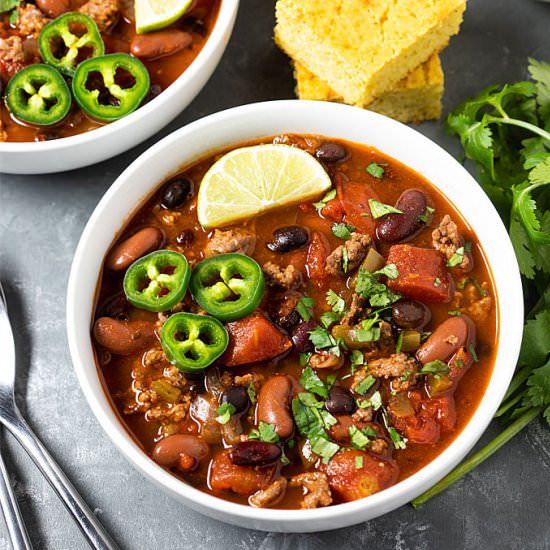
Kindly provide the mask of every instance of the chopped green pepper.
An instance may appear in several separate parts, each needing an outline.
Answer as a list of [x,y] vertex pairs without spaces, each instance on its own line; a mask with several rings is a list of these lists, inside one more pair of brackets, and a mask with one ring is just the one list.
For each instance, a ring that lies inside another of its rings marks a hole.
[[70,91],[65,81],[58,71],[47,65],[35,64],[22,69],[11,78],[6,89],[6,104],[13,116],[20,120],[34,125],[45,126],[56,124],[65,118],[71,107],[71,96]]
[[108,122],[117,120],[127,115],[137,109],[147,94],[150,86],[150,76],[142,62],[128,54],[116,53],[88,59],[78,65],[72,83],[73,94],[77,102],[86,113],[98,120]]
[[124,292],[129,302],[138,308],[156,312],[169,310],[177,304],[185,295],[190,277],[190,272],[187,260],[182,254],[169,250],[157,250],[137,260],[127,269],[123,283]]
[[227,347],[229,339],[227,331],[218,320],[210,316],[187,313],[176,313],[168,318],[161,329],[161,344],[167,357],[176,367],[185,372],[192,372],[201,370],[207,367],[223,354]]
[[70,12],[62,15],[44,26],[39,36],[39,49],[43,60],[54,67],[67,76],[73,76],[78,64],[88,57],[95,57],[104,55],[105,47],[97,25],[92,18],[82,13]]
[[229,253],[215,256],[202,261],[194,269],[191,275],[190,290],[198,304],[211,315],[223,321],[232,321],[242,318],[257,308],[263,295],[265,284],[263,273],[256,261],[249,257],[238,253]]

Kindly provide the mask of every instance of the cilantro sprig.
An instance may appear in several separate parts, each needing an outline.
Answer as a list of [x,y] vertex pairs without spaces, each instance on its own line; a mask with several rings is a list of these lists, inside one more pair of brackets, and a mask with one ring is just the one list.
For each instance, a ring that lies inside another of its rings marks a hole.
[[[489,457],[541,414],[550,425],[550,130],[550,64],[530,58],[528,69],[532,80],[486,88],[475,98],[466,101],[447,117],[447,129],[459,137],[467,157],[473,162],[480,183],[507,225],[523,279],[526,316],[521,350],[516,373],[496,415],[507,423],[502,432],[492,441],[470,457],[433,487],[411,503],[416,507],[424,503],[459,479]],[[475,279],[467,279],[461,285],[474,284],[482,298],[488,294]],[[476,351],[470,348],[473,358],[477,360]]]

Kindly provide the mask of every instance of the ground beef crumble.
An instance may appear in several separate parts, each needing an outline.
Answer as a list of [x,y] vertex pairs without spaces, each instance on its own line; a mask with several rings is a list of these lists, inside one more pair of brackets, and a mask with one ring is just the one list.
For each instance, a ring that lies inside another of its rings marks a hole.
[[206,245],[204,252],[206,257],[227,253],[238,253],[246,255],[250,255],[254,251],[256,239],[254,235],[244,230],[237,229],[223,230],[216,229]]
[[257,492],[249,498],[249,502],[253,507],[263,508],[271,506],[284,496],[288,483],[286,478],[283,477],[278,479],[266,488]]
[[32,4],[23,3],[18,7],[17,30],[21,36],[30,37],[37,39],[43,27],[50,21],[38,7]]
[[89,0],[87,3],[80,7],[78,11],[91,17],[97,24],[101,32],[105,32],[115,25],[118,19],[120,9],[118,0]]
[[400,353],[398,354],[392,354],[391,356],[374,360],[369,362],[367,367],[369,371],[374,377],[387,379],[392,378],[401,378],[407,371],[410,373],[416,372],[417,368],[416,362],[414,358],[409,357],[404,353]]
[[[458,249],[464,245],[462,237],[459,235],[457,225],[454,223],[449,215],[445,215],[442,219],[437,228],[432,231],[432,240],[433,248],[440,251],[449,261]],[[465,270],[470,267],[471,259],[468,254],[465,254],[461,263],[457,267]]]
[[321,472],[307,472],[291,477],[289,484],[292,487],[302,487],[306,492],[300,506],[303,509],[311,509],[330,505],[332,502],[332,498],[327,475]]
[[[353,232],[350,239],[346,240],[344,244],[337,247],[328,257],[326,261],[326,272],[330,275],[343,276],[359,267],[366,255],[369,249],[372,245],[372,239],[369,235]],[[347,267],[344,272],[344,248],[347,252]]]
[[340,323],[342,325],[351,326],[359,322],[362,316],[367,313],[364,308],[367,302],[367,300],[363,298],[356,293],[353,293],[351,302],[349,310],[341,320]]
[[8,38],[0,38],[0,75],[5,82],[25,66],[25,56],[22,39],[18,36],[12,36]]
[[272,262],[267,262],[262,268],[264,273],[267,286],[276,287],[289,290],[294,290],[301,286],[303,282],[303,277],[301,271],[291,264],[284,267],[278,265]]

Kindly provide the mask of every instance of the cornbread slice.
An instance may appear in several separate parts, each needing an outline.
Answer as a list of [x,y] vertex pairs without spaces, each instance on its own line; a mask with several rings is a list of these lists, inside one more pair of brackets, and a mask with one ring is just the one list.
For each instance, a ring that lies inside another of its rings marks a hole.
[[330,86],[346,103],[364,105],[383,95],[436,52],[441,51],[447,44],[451,36],[458,31],[467,0],[333,0],[277,0],[275,38],[279,46],[294,60],[300,63]]
[[[439,56],[434,54],[423,64],[414,70],[405,78],[398,82],[396,86],[371,103],[360,106],[403,122],[419,122],[425,120],[436,119],[441,116],[441,101],[444,89],[444,77]],[[296,80],[296,93],[299,99],[321,100],[342,102],[343,98],[337,94],[324,82],[315,76],[299,63],[294,63],[294,73]]]

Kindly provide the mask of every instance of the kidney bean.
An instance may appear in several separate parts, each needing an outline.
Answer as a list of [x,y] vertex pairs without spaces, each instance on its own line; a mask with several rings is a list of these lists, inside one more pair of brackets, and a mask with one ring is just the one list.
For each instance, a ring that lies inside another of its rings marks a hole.
[[440,360],[446,362],[461,348],[465,346],[469,343],[475,344],[475,326],[472,320],[468,317],[464,315],[450,317],[440,324],[436,329],[418,350],[416,354],[417,359],[423,364],[436,360]]
[[68,11],[71,9],[70,0],[36,0],[36,4],[40,10],[50,17],[55,18]]
[[315,157],[318,159],[328,163],[332,163],[340,161],[345,159],[348,155],[347,150],[341,145],[337,143],[331,142],[323,142],[315,151]]
[[163,190],[160,203],[163,208],[168,209],[177,209],[184,205],[187,200],[193,195],[193,184],[188,178],[177,178],[166,184]]
[[293,392],[294,385],[292,380],[289,376],[283,375],[277,375],[269,378],[262,386],[258,396],[257,409],[256,414],[258,422],[264,422],[274,425],[276,433],[282,438],[286,438],[290,436],[294,429],[294,424],[292,416],[290,412],[290,402]]
[[209,454],[209,445],[197,436],[184,434],[176,434],[167,437],[159,441],[155,446],[152,453],[153,460],[162,466],[168,467],[172,467],[181,463],[181,459],[187,457],[194,459],[192,462],[186,461],[188,465],[185,469],[191,469]]
[[309,321],[307,322],[303,322],[299,324],[291,329],[291,338],[296,350],[300,353],[309,353],[315,350],[313,344],[309,338],[309,332],[318,326],[315,321]]
[[154,342],[155,338],[154,331],[154,323],[142,320],[125,321],[108,317],[102,317],[96,320],[93,329],[93,334],[97,343],[115,355],[130,355],[140,351]]
[[130,50],[133,55],[139,58],[150,59],[154,59],[173,54],[191,45],[193,39],[191,34],[187,32],[175,29],[170,29],[149,33],[145,35],[137,35],[133,38],[130,46]]
[[333,386],[329,393],[329,397],[325,403],[325,407],[332,415],[351,415],[356,409],[356,401],[348,390],[341,386]]
[[303,247],[308,243],[309,239],[308,231],[304,228],[299,226],[290,226],[277,229],[273,232],[273,241],[266,243],[266,247],[272,252],[283,253]]
[[394,207],[403,212],[402,214],[390,214],[381,219],[377,224],[376,233],[378,239],[389,242],[400,242],[409,240],[415,236],[426,224],[419,216],[426,215],[427,201],[426,196],[422,191],[415,189],[409,189],[402,193]]
[[161,230],[155,227],[145,227],[133,235],[116,245],[111,251],[107,257],[105,264],[108,269],[115,271],[119,271],[124,270],[128,267],[135,261],[146,254],[159,248],[164,238]]
[[422,328],[431,320],[431,312],[427,306],[419,301],[403,299],[400,300],[392,306],[392,319],[395,324],[403,328],[412,329]]
[[243,412],[247,410],[250,404],[250,401],[246,389],[242,386],[233,386],[223,392],[221,399],[222,403],[228,403],[232,404],[235,408],[237,413]]
[[234,446],[229,453],[229,458],[233,464],[241,466],[263,466],[274,462],[279,459],[282,453],[280,447],[273,443],[251,440],[241,442]]

